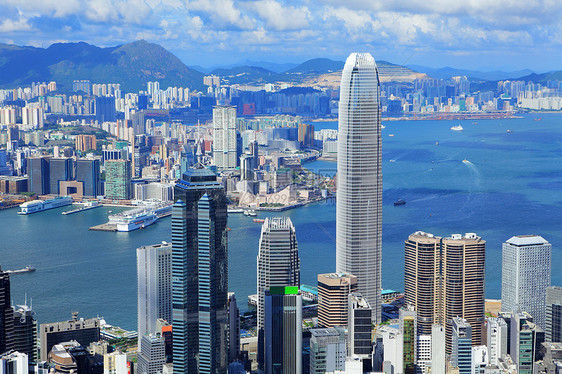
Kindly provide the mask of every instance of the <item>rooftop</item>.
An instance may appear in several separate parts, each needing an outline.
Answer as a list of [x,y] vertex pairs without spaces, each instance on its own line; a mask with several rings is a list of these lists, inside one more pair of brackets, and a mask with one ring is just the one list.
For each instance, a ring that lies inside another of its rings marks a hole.
[[548,244],[550,243],[543,238],[543,237],[536,235],[520,235],[518,236],[514,236],[507,240],[506,243],[511,244],[517,246],[540,245],[544,244]]

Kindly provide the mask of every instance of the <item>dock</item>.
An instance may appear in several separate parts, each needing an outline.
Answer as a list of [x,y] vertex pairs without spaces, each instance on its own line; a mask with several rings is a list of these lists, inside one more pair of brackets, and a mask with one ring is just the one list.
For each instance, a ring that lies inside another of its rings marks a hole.
[[93,231],[97,231],[116,232],[117,230],[117,225],[115,224],[104,223],[99,225],[90,227],[89,230]]
[[63,215],[67,215],[76,213],[84,211],[89,210],[96,208],[101,207],[101,205],[97,205],[95,206],[83,207],[75,209],[70,211],[66,211],[61,213]]

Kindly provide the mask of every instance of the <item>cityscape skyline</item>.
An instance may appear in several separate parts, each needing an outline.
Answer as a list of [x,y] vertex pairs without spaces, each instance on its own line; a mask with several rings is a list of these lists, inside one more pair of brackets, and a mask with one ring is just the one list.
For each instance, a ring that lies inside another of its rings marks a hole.
[[[251,1],[223,0],[182,2],[178,0],[113,0],[109,1],[91,0],[81,3],[75,0],[57,1],[31,1],[21,2],[10,0],[0,6],[5,18],[0,25],[4,38],[1,42],[46,47],[55,42],[84,41],[104,46],[111,46],[141,39],[158,43],[171,50],[190,65],[214,65],[238,62],[243,59],[295,62],[304,58],[327,57],[342,60],[352,51],[376,52],[377,60],[386,60],[401,64],[427,65],[431,67],[455,66],[461,68],[475,67],[488,70],[529,68],[540,72],[558,69],[560,39],[558,23],[562,9],[559,4],[529,4],[523,1],[498,1],[491,7],[480,1],[459,4],[437,1],[424,2],[413,0],[397,3],[333,0],[327,3],[268,0]],[[208,51],[205,56],[195,52],[202,49]]]

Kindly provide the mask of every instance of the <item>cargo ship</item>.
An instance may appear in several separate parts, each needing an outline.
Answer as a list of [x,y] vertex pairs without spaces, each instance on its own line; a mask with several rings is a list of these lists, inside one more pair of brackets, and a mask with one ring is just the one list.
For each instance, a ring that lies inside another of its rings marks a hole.
[[44,200],[39,200],[29,201],[24,203],[20,205],[20,211],[17,213],[21,215],[26,215],[38,212],[61,207],[71,205],[73,201],[72,197],[68,196],[60,197],[61,196],[50,199]]

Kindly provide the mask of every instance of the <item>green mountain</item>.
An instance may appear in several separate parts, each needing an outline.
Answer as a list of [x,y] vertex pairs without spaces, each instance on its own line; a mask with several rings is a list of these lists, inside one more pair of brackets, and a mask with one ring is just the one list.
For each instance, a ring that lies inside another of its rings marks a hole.
[[286,71],[285,73],[290,74],[324,74],[338,71],[343,69],[345,63],[341,61],[336,61],[326,58],[315,58],[307,61],[293,68]]
[[102,48],[85,43],[60,43],[54,44],[47,48],[21,47],[5,44],[0,44],[0,87],[7,88],[12,88],[19,85],[28,85],[33,82],[44,81],[56,81],[60,91],[71,92],[73,80],[87,79],[94,83],[120,83],[122,91],[133,92],[146,88],[147,81],[159,80],[161,87],[176,86],[188,87],[194,89],[203,89],[203,74],[195,70],[189,68],[176,57],[161,46],[143,40],[114,47]]

